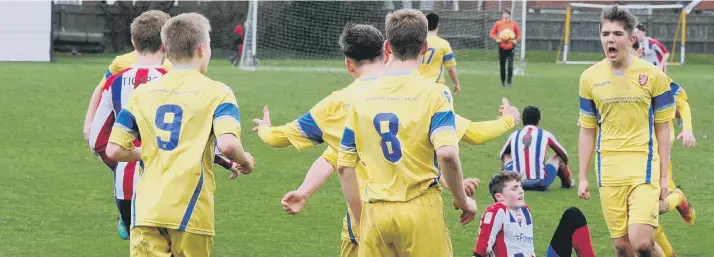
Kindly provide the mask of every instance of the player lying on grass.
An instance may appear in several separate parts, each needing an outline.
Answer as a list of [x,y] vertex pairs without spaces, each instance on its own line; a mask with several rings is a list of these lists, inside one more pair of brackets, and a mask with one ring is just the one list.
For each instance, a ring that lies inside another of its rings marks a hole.
[[456,69],[456,61],[454,53],[448,41],[442,38],[437,35],[440,26],[439,21],[439,16],[433,12],[426,15],[428,22],[428,30],[429,30],[427,38],[428,49],[425,55],[421,56],[421,64],[419,70],[423,76],[436,82],[444,84],[445,80],[443,75],[444,71],[445,67],[454,85],[453,92],[456,97],[461,91],[460,85]]
[[[670,90],[674,95],[676,112],[675,119],[670,122],[670,138],[673,143],[675,139],[674,133],[675,133],[674,125],[675,120],[681,121],[684,127],[682,131],[676,138],[677,139],[682,139],[684,147],[690,148],[694,147],[696,141],[692,132],[692,117],[688,102],[686,93],[682,87],[674,82],[670,84]],[[670,193],[664,201],[660,201],[660,214],[670,212],[676,209],[685,222],[690,225],[694,223],[696,213],[689,203],[681,188],[674,184],[672,170],[672,164],[671,160],[668,169],[668,189]],[[655,242],[660,245],[665,257],[677,257],[671,244],[664,233],[661,223],[655,230]],[[642,58],[643,52],[638,41],[635,41],[632,47],[633,55]]]
[[[489,191],[496,202],[487,208],[481,218],[477,242],[473,253],[473,257],[485,257],[489,256],[500,257],[532,257],[536,256],[534,248],[533,218],[529,207],[525,204],[523,187],[521,183],[521,176],[514,172],[505,171],[491,177],[489,184]],[[584,215],[577,207],[571,207],[564,212],[546,251],[546,257],[570,257],[574,249],[577,257],[595,257],[591,241],[590,232]]]
[[452,256],[453,252],[445,219],[439,179],[441,173],[453,196],[453,207],[462,210],[460,223],[466,225],[475,218],[476,202],[465,194],[462,183],[462,174],[451,94],[445,86],[426,79],[418,73],[420,58],[427,50],[427,20],[422,12],[411,9],[401,9],[387,15],[385,24],[386,38],[384,50],[391,60],[384,73],[369,86],[357,92],[349,109],[338,155],[338,172],[345,199],[354,215],[354,221],[359,224],[360,242],[357,256],[405,256],[416,253],[426,256]]
[[[160,33],[162,25],[171,17],[162,11],[146,11],[132,21],[130,30],[135,51],[118,57],[114,60],[107,71],[107,75],[100,89],[99,103],[93,106],[94,116],[87,120],[90,124],[88,136],[88,143],[90,148],[114,173],[114,190],[116,197],[117,206],[120,212],[120,216],[117,227],[119,236],[128,241],[129,233],[131,201],[134,183],[138,178],[139,165],[134,162],[122,162],[118,163],[108,158],[105,152],[112,126],[118,113],[126,103],[134,89],[140,85],[165,74],[168,61],[164,59],[164,54],[161,50],[161,38]],[[238,174],[237,164],[217,154],[214,159],[215,163]]]
[[[107,152],[109,158],[119,161],[142,161],[145,165],[135,190],[132,209],[131,256],[210,256],[214,233],[214,202],[215,182],[212,161],[215,143],[223,154],[240,165],[238,170],[243,173],[250,173],[255,165],[251,155],[244,151],[240,139],[240,128],[238,107],[232,90],[224,84],[210,79],[204,75],[211,57],[209,21],[202,15],[195,13],[185,13],[169,19],[161,30],[161,37],[167,56],[176,66],[161,78],[136,89],[118,116],[110,137]],[[138,138],[149,139],[143,141],[141,148],[136,148],[133,143]]]
[[[344,106],[348,105],[355,87],[351,86],[335,92],[320,102],[310,111],[295,121],[282,126],[271,127],[268,109],[264,109],[264,116],[262,120],[253,120],[257,123],[254,129],[266,143],[274,147],[285,147],[291,145],[300,150],[312,147],[318,142],[326,142],[329,146],[322,156],[315,161],[312,166],[299,190],[287,193],[283,200],[283,205],[288,213],[295,214],[301,211],[305,202],[329,177],[335,169],[337,156],[332,144],[337,142],[341,136],[341,131],[344,127],[345,111]],[[340,38],[340,46],[345,57],[347,70],[356,81],[352,84],[359,85],[360,78],[371,78],[379,74],[384,66],[384,59],[382,50],[384,38],[379,30],[369,25],[347,25]],[[513,121],[518,119],[518,110],[511,106],[503,107],[504,115],[516,115],[515,119],[507,116],[497,120],[478,123],[473,123],[461,117],[457,120],[457,126],[462,128],[459,134],[466,141],[472,143],[482,143],[501,135],[513,126]],[[351,223],[349,211],[344,220],[344,225],[342,240],[342,256],[353,256],[357,254],[356,227],[346,225]],[[464,184],[470,196],[478,183],[477,179],[465,179]]]
[[[567,153],[560,143],[558,142],[553,134],[539,127],[541,118],[541,114],[538,108],[533,106],[529,106],[523,109],[522,120],[524,127],[512,133],[507,140],[500,153],[503,169],[507,171],[514,171],[520,174],[524,179],[522,182],[524,189],[529,190],[547,191],[552,183],[555,181],[556,176],[560,178],[562,187],[567,188],[572,187],[573,183],[570,171],[567,165],[568,161],[568,157]],[[546,153],[549,147],[556,153],[546,161]]]
[[659,200],[663,200],[669,195],[667,169],[669,164],[670,146],[669,122],[674,118],[674,99],[669,87],[672,81],[664,72],[650,63],[631,55],[631,47],[635,40],[632,32],[637,18],[627,10],[614,5],[603,10],[601,17],[600,36],[605,59],[589,68],[581,75],[579,88],[580,106],[579,164],[580,178],[578,194],[580,198],[589,199],[588,176],[591,161],[595,152],[598,186],[603,213],[618,256],[663,256],[661,249],[654,243],[654,230],[658,225],[658,212]]

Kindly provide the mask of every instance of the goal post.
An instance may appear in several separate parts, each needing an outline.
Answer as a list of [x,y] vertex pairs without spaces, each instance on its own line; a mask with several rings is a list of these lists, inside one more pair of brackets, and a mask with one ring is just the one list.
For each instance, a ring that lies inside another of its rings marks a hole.
[[[522,41],[515,46],[513,60],[514,75],[525,75],[526,36],[526,27],[527,1],[515,1],[501,9],[488,8],[484,10],[478,10],[476,4],[452,1],[404,1],[400,0],[384,1],[272,1],[250,0],[244,28],[243,48],[238,67],[244,71],[272,70],[344,72],[344,57],[339,49],[338,40],[345,25],[351,23],[371,24],[384,33],[384,17],[391,11],[402,8],[412,8],[420,10],[425,13],[436,12],[440,18],[438,36],[448,41],[455,54],[459,73],[483,73],[492,74],[498,72],[498,47],[496,42],[490,38],[489,33],[494,24],[501,16],[502,10],[509,10],[513,21],[519,24]],[[483,67],[494,67],[494,69],[483,69]]]
[[[556,62],[564,64],[592,64],[602,59],[602,51],[599,40],[599,36],[591,36],[573,35],[573,31],[579,31],[592,32],[599,31],[600,21],[600,11],[611,5],[587,3],[569,3],[566,9],[565,20],[563,28],[563,38]],[[648,28],[648,36],[653,36],[651,31],[658,31],[663,33],[653,35],[659,40],[672,48],[669,49],[670,55],[666,65],[681,65],[685,63],[685,58],[687,19],[687,11],[684,5],[678,4],[663,4],[659,5],[643,4],[628,4],[618,6],[630,10],[638,17],[638,22],[650,23],[660,29]],[[657,13],[668,10],[673,11],[669,15]],[[671,41],[671,44],[664,43]]]

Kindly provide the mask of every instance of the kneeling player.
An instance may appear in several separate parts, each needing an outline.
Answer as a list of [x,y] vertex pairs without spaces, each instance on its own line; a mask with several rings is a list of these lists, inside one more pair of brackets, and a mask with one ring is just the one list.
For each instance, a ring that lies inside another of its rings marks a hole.
[[[474,257],[501,256],[536,257],[534,248],[533,219],[529,208],[524,201],[524,193],[520,175],[514,172],[505,171],[493,176],[489,183],[489,190],[496,203],[488,207],[481,218],[479,235],[473,255]],[[574,248],[578,257],[595,257],[591,241],[589,229],[584,215],[579,209],[572,207],[564,212],[551,240],[550,244],[546,252],[546,257],[570,257]]]
[[[539,109],[533,106],[529,106],[523,109],[522,120],[525,127],[512,133],[503,147],[500,154],[504,171],[516,171],[525,179],[522,181],[524,189],[529,190],[547,191],[550,186],[554,181],[556,176],[560,178],[562,186],[566,188],[572,187],[573,183],[569,169],[567,165],[568,161],[568,157],[565,150],[551,133],[539,127],[541,115]],[[545,162],[546,152],[548,147],[554,150],[555,154],[549,158],[548,162]]]

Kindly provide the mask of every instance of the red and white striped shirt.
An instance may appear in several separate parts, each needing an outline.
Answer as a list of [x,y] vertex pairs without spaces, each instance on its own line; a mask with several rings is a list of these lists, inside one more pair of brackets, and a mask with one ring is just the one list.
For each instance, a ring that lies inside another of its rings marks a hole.
[[646,37],[646,39],[642,42],[640,42],[640,45],[643,50],[643,54],[642,58],[656,66],[660,65],[662,63],[667,61],[664,59],[664,55],[668,53],[666,47],[659,41],[655,39],[650,37]]
[[567,165],[568,159],[567,152],[551,133],[536,126],[528,125],[516,131],[511,134],[502,149],[499,155],[502,159],[505,154],[511,154],[513,161],[513,167],[514,171],[519,172],[524,179],[545,179],[544,165],[546,158],[547,147],[553,149],[563,160]]
[[481,218],[479,232],[473,256],[486,257],[535,257],[534,246],[533,220],[528,206],[522,207],[516,211],[510,210],[502,203],[495,203],[487,208]]

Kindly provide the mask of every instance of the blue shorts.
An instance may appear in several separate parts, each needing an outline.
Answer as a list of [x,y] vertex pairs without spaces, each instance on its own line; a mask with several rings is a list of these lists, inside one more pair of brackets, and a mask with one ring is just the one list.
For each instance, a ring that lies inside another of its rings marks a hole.
[[554,181],[557,176],[557,169],[554,165],[550,164],[545,164],[544,170],[545,172],[545,177],[542,179],[522,179],[522,185],[525,190],[530,190],[547,191],[550,186]]

